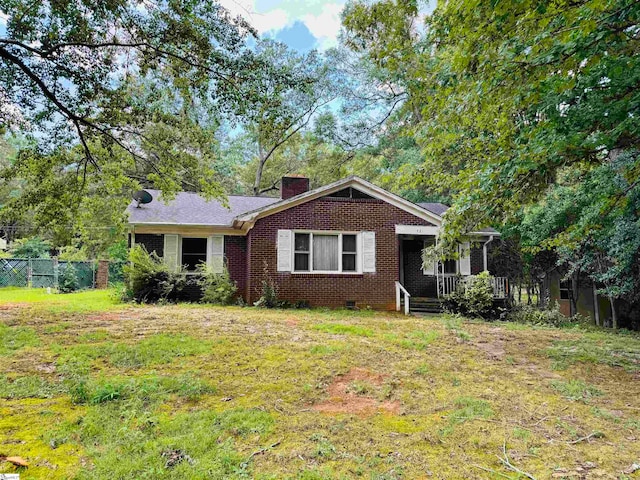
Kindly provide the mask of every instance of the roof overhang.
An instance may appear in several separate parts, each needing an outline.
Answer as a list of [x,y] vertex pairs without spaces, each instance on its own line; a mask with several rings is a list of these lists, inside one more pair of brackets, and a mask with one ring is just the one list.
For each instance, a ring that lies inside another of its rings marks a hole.
[[244,235],[245,233],[238,229],[231,226],[192,224],[180,224],[164,222],[148,223],[129,223],[129,230],[131,233],[146,234],[179,234],[187,236],[190,235],[198,236],[203,235],[213,235],[217,234],[226,235]]
[[354,187],[366,194],[395,206],[415,216],[431,223],[438,227],[442,225],[442,217],[431,212],[401,197],[372,184],[356,176],[351,176],[344,179],[281,201],[272,204],[238,216],[233,220],[233,226],[246,232],[252,228],[257,220],[283,211],[349,187]]
[[[399,224],[395,226],[395,233],[399,235],[429,236],[439,236],[441,227],[431,226],[405,225]],[[483,237],[500,236],[500,234],[494,231],[473,231],[466,234],[473,237]]]

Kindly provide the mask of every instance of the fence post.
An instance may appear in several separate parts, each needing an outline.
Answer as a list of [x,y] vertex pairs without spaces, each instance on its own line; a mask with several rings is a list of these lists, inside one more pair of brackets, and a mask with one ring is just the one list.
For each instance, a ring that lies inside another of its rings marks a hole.
[[28,258],[27,275],[27,287],[30,288],[32,287],[32,267],[33,269],[32,263],[32,259],[30,258]]
[[95,284],[95,288],[100,289],[107,288],[109,283],[109,260],[99,260],[98,262],[96,278]]

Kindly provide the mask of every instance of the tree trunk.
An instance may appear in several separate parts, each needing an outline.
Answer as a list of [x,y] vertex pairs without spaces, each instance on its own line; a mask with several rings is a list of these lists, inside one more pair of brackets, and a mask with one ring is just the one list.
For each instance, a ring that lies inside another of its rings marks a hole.
[[609,297],[610,304],[612,313],[612,328],[615,330],[619,329],[618,328],[618,323],[617,312],[615,306],[615,300],[613,297]]
[[518,303],[521,304],[522,302],[522,282],[519,282],[518,289]]
[[601,326],[598,295],[595,281],[592,281],[593,302],[594,308],[594,319],[596,326]]
[[253,192],[254,196],[260,196],[260,187],[262,179],[264,167],[267,160],[265,157],[264,150],[260,141],[258,144],[258,153],[259,159],[258,157],[259,162],[256,171],[255,179],[253,188]]
[[540,300],[540,304],[542,308],[548,308],[553,307],[548,303],[550,303],[549,284],[550,286],[549,275],[546,275],[542,282],[539,285],[539,293],[538,293]]

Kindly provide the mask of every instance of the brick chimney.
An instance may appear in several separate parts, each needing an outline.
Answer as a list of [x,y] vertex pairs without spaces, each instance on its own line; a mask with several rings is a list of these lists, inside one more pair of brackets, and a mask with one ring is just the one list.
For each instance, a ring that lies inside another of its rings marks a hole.
[[284,200],[308,191],[310,186],[309,179],[301,175],[297,175],[293,174],[282,177],[281,184],[281,199]]

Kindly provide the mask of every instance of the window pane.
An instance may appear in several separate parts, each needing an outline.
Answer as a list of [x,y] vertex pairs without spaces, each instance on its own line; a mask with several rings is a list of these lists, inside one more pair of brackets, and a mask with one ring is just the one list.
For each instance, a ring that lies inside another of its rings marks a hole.
[[309,253],[295,253],[294,258],[294,271],[309,271]]
[[296,233],[295,236],[295,248],[294,246],[295,251],[309,251],[309,234],[301,233]]
[[447,274],[456,274],[457,272],[456,265],[456,261],[454,260],[446,260],[444,263],[444,273]]
[[206,262],[207,238],[182,238],[182,263],[189,272],[195,270],[198,264]]
[[313,235],[313,269],[320,271],[338,271],[338,235]]
[[343,271],[356,271],[356,254],[343,254],[343,263],[342,265]]
[[343,235],[343,252],[356,252],[356,235]]
[[190,253],[199,254],[206,254],[207,242],[207,238],[182,238],[182,250],[183,254],[192,254]]

